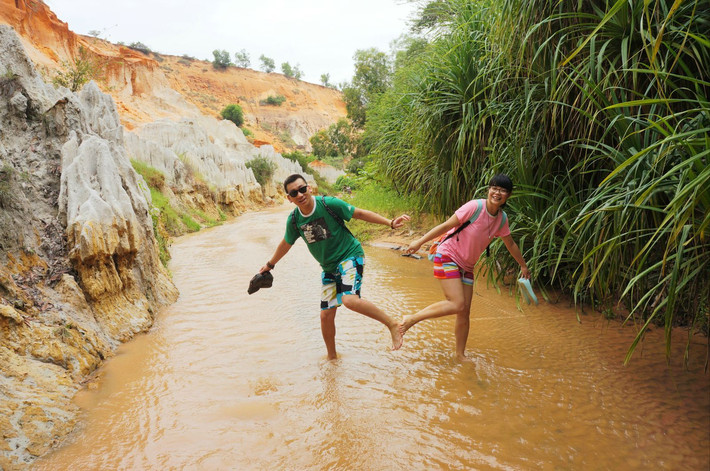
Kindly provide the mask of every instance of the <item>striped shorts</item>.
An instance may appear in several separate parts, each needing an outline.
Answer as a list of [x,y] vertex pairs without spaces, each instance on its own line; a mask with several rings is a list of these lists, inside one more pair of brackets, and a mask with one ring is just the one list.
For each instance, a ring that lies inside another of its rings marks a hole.
[[472,272],[466,272],[461,268],[448,256],[436,253],[433,260],[434,265],[433,269],[435,278],[440,279],[452,279],[461,278],[462,283],[469,286],[473,285],[474,276]]
[[356,295],[360,297],[361,288],[365,262],[364,257],[352,257],[341,262],[338,266],[336,272],[332,273],[321,272],[322,281],[321,302],[320,306],[321,310],[325,310],[342,305],[342,295]]

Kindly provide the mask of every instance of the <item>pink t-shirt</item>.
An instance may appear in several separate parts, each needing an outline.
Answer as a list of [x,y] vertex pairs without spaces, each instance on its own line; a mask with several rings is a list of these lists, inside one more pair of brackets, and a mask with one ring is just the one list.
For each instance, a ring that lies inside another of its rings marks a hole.
[[[461,224],[470,219],[478,207],[482,207],[477,219],[457,234],[440,244],[438,252],[449,257],[460,267],[467,271],[472,271],[481,254],[495,237],[504,237],[511,234],[507,219],[501,228],[503,211],[499,210],[496,216],[490,215],[485,207],[486,199],[478,199],[469,201],[459,208],[455,213]],[[454,232],[455,228],[448,232]]]

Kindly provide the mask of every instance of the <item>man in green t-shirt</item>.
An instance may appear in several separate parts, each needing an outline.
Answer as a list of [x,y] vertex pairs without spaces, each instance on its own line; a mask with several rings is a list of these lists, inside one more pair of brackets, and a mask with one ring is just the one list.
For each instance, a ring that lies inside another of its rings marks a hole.
[[298,207],[289,215],[285,234],[269,261],[260,270],[260,274],[271,270],[290,249],[299,237],[303,238],[310,252],[322,267],[321,328],[329,360],[337,359],[335,344],[335,316],[338,306],[343,305],[356,312],[363,314],[384,324],[390,331],[394,349],[400,349],[402,342],[402,336],[398,328],[398,323],[372,303],[360,297],[360,291],[364,269],[364,252],[360,243],[350,232],[343,222],[354,218],[373,223],[387,225],[394,229],[400,227],[411,218],[406,214],[390,220],[374,212],[357,208],[339,199],[332,197],[322,197],[316,198],[311,194],[309,186],[301,175],[295,174],[288,177],[283,183],[288,199]]

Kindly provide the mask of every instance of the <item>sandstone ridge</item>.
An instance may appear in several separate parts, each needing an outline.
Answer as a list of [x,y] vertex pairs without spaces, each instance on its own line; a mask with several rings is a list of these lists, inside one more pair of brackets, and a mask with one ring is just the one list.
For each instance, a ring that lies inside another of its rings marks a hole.
[[[102,90],[114,98],[122,123],[129,129],[163,118],[175,120],[200,114],[217,118],[222,108],[231,103],[239,104],[245,111],[245,127],[252,131],[256,142],[271,143],[277,152],[298,149],[310,151],[309,139],[315,132],[328,126],[346,115],[345,104],[339,91],[286,77],[277,73],[266,73],[244,68],[231,67],[222,71],[214,69],[210,62],[184,56],[180,57],[151,52],[147,54],[97,38],[75,34],[43,2],[35,0],[0,0],[0,23],[7,23],[16,30],[28,54],[48,82],[65,63],[77,59],[80,47],[89,52],[101,66],[102,74],[97,80]],[[286,101],[280,106],[263,104],[268,97],[282,95]]]

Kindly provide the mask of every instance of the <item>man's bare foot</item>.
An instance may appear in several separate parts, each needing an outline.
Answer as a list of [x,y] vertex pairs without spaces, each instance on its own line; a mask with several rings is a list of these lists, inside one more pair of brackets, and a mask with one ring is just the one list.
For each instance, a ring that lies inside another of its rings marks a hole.
[[400,330],[400,326],[397,324],[395,324],[389,328],[392,338],[392,350],[396,350],[400,349],[403,343],[403,335]]

